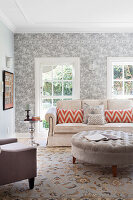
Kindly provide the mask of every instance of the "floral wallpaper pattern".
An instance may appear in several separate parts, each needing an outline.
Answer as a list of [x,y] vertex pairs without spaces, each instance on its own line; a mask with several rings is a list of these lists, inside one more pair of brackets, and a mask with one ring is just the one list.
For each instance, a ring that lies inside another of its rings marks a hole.
[[[19,34],[15,34],[15,79],[16,101],[16,132],[24,132],[28,131],[27,126],[21,122],[25,116],[25,105],[29,103],[31,106],[32,113],[34,114],[35,104],[35,90],[34,67],[34,58],[39,57],[80,57],[80,97],[83,99],[88,98],[93,99],[102,98],[106,98],[107,90],[106,92],[107,78],[106,74],[107,72],[107,57],[122,57],[133,56],[133,33],[38,33],[34,34],[28,33],[21,34],[17,33]],[[90,66],[93,61],[94,70],[92,71]]]

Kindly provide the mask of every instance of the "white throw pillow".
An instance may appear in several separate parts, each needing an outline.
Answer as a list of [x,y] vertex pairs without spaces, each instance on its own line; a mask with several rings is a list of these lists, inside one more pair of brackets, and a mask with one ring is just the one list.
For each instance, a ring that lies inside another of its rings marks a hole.
[[102,114],[88,114],[88,125],[101,125],[105,124],[105,122],[104,115]]
[[84,124],[87,124],[88,120],[88,115],[91,114],[100,114],[104,115],[104,105],[92,106],[89,105],[85,103],[83,105],[84,114],[83,121]]

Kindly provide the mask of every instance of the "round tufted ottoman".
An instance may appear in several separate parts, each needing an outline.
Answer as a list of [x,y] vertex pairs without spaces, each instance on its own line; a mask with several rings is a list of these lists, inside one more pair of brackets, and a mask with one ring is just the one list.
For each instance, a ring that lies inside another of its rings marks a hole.
[[[73,135],[72,140],[72,146],[73,164],[75,163],[76,159],[78,159],[82,161],[94,164],[109,165],[113,166],[112,167],[113,176],[117,176],[117,165],[126,165],[133,164],[133,134],[131,133],[127,133],[122,131],[104,130],[96,130],[92,131],[84,131]],[[96,133],[100,133],[100,134],[104,133],[113,135],[121,137],[121,139],[115,140],[101,141],[97,142],[93,141],[88,141],[84,136],[90,134],[88,135],[92,135]]]

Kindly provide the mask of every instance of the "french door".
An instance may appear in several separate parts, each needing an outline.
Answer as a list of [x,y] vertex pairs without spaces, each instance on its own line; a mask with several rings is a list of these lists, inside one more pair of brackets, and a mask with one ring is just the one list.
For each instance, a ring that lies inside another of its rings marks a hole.
[[75,69],[76,67],[78,72],[79,64],[78,59],[76,58],[40,58],[36,59],[35,72],[35,100],[36,98],[35,107],[35,113],[41,117],[42,121],[38,127],[36,127],[38,132],[44,132],[44,128],[48,128],[48,124],[45,120],[45,114],[50,107],[52,106],[56,106],[57,101],[62,100],[70,100],[75,98],[79,98],[79,95],[78,86],[80,83],[77,84],[77,80],[76,82],[75,79],[77,74]]

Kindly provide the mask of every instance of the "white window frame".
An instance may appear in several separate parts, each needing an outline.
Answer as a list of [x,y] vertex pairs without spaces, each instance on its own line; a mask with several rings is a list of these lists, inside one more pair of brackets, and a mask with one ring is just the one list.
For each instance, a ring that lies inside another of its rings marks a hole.
[[[72,64],[73,66],[73,78],[72,76],[73,90],[72,99],[80,99],[80,58],[76,57],[45,57],[41,58],[35,58],[35,114],[36,116],[40,116],[40,101],[42,89],[41,90],[42,79],[40,77],[40,72],[42,64],[43,66],[47,65],[46,66],[52,65],[51,66],[58,64],[59,65],[66,63]],[[36,127],[36,131],[37,133],[42,132],[39,130],[39,126],[37,123]],[[68,98],[71,98],[71,96],[69,97],[68,95]],[[60,97],[62,97],[61,95]]]
[[112,94],[113,78],[113,69],[112,64],[113,62],[117,63],[118,61],[118,64],[122,63],[122,65],[125,61],[126,64],[133,64],[133,57],[108,57],[107,60],[107,99],[111,99],[115,98],[122,99],[122,98],[125,99],[132,98],[132,96],[130,95],[119,95],[113,96]]

